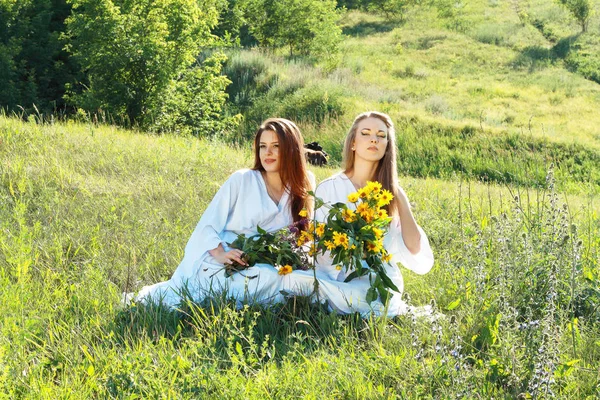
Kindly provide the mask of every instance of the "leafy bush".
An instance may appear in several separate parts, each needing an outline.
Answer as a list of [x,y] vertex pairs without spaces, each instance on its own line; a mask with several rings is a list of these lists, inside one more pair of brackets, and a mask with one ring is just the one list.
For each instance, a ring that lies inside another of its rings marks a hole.
[[239,123],[240,116],[224,117],[224,107],[227,97],[225,89],[230,82],[226,76],[221,75],[221,64],[224,60],[225,56],[221,54],[216,54],[205,60],[203,64],[187,69],[178,80],[173,81],[165,93],[163,101],[159,107],[156,120],[148,129],[159,132],[174,132],[205,137],[211,137],[220,136],[229,131],[236,128]]
[[[67,19],[69,49],[86,73],[87,80],[79,85],[70,87],[70,100],[76,105],[88,111],[105,110],[126,124],[138,125],[145,129],[152,126],[157,119],[164,121],[169,117],[158,114],[167,110],[173,111],[173,90],[180,93],[181,84],[186,81],[181,79],[182,74],[195,75],[194,71],[186,72],[194,62],[201,48],[211,43],[210,28],[217,23],[217,10],[213,1],[205,2],[202,8],[195,0],[165,0],[160,2],[144,1],[139,2],[100,0],[72,0],[74,13]],[[169,104],[165,104],[165,97],[169,97]]]
[[571,44],[570,51],[565,59],[566,66],[571,70],[583,76],[587,79],[600,83],[600,54],[596,51],[597,47],[600,42],[600,35],[595,35],[587,34],[577,39],[575,43]]
[[278,48],[285,47],[289,50],[290,57],[296,54],[312,55],[323,57],[329,57],[337,52],[338,45],[341,40],[341,30],[336,23],[339,17],[335,8],[337,3],[333,0],[250,0],[248,8],[248,21],[251,32],[262,46]]

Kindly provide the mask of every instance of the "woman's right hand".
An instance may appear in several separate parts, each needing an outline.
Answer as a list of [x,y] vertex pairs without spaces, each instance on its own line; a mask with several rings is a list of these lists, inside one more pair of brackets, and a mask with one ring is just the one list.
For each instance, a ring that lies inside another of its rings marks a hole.
[[208,251],[209,254],[218,262],[222,264],[232,264],[234,261],[241,265],[247,266],[249,264],[241,258],[245,253],[241,250],[237,249],[233,249],[229,251],[225,251],[221,243],[217,248]]

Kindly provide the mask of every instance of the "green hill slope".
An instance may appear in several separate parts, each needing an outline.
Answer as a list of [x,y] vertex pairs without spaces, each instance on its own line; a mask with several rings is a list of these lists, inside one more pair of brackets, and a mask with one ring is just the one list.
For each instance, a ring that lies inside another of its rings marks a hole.
[[233,82],[229,90],[231,105],[245,115],[246,121],[237,136],[239,142],[266,116],[278,115],[301,121],[306,138],[323,143],[335,162],[340,162],[341,142],[354,116],[365,110],[376,109],[389,113],[398,126],[401,172],[414,176],[446,178],[458,173],[484,180],[540,185],[544,182],[546,168],[551,161],[559,166],[559,173],[579,183],[588,182],[600,183],[600,137],[597,127],[600,122],[600,85],[575,68],[576,61],[590,53],[585,61],[600,72],[600,63],[594,64],[594,54],[600,54],[598,15],[593,18],[587,33],[579,35],[577,25],[559,5],[546,2],[530,2],[528,9],[530,21],[522,24],[511,2],[472,1],[455,10],[453,17],[442,17],[439,8],[422,5],[410,10],[402,22],[353,11],[344,16],[342,23],[346,38],[341,45],[341,54],[336,62],[324,62],[315,67],[302,61],[247,50],[232,53],[226,71]]
[[[564,197],[549,189],[531,190],[463,182],[401,177],[401,182],[415,205],[415,215],[428,234],[437,258],[433,272],[421,277],[404,270],[406,289],[416,306],[432,302],[445,317],[438,320],[404,317],[388,320],[366,320],[327,313],[299,298],[268,309],[253,307],[236,310],[231,302],[219,300],[203,309],[191,304],[172,314],[161,308],[121,307],[120,294],[169,277],[179,261],[186,241],[207,203],[232,170],[250,165],[250,153],[216,142],[171,136],[151,136],[112,128],[78,124],[37,125],[0,117],[0,397],[12,398],[326,398],[390,398],[511,397],[550,390],[561,398],[591,398],[597,395],[599,270],[600,230],[597,200],[591,193]],[[334,171],[315,169],[320,179]],[[541,383],[548,372],[555,383]]]

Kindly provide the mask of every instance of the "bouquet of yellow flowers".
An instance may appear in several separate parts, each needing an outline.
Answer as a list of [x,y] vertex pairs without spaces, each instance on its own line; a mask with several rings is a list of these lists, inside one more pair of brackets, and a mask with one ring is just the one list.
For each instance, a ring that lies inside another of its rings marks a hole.
[[330,207],[327,218],[325,223],[314,222],[309,225],[307,230],[302,232],[298,239],[298,244],[313,241],[309,254],[313,255],[329,251],[334,263],[343,265],[349,273],[345,282],[368,274],[372,284],[366,295],[367,302],[371,302],[379,297],[383,303],[387,302],[390,295],[389,289],[399,292],[398,289],[385,272],[385,263],[389,262],[391,257],[383,246],[383,239],[388,229],[391,219],[383,207],[389,204],[393,198],[392,193],[387,190],[383,190],[380,182],[368,182],[366,186],[348,196],[348,202],[357,204],[356,210],[350,209],[344,202],[326,206],[320,198],[315,198],[315,209],[322,207]]

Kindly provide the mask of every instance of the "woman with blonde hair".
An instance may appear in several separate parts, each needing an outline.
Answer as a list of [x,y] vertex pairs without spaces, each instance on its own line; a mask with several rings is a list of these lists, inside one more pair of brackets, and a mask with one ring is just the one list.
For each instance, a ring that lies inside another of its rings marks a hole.
[[297,126],[291,121],[281,118],[272,118],[263,122],[256,133],[254,143],[254,165],[252,169],[245,169],[234,172],[222,186],[204,212],[185,248],[184,258],[169,280],[142,288],[137,297],[138,302],[155,302],[175,307],[186,296],[198,302],[209,296],[223,294],[240,302],[271,303],[282,300],[281,290],[282,280],[274,266],[266,264],[258,264],[230,276],[226,275],[224,265],[235,262],[247,266],[241,250],[228,247],[241,233],[248,237],[258,234],[258,227],[268,232],[275,232],[299,220],[299,214],[302,209],[312,209],[312,200],[307,192],[314,188],[314,176],[307,171],[303,147],[303,138]]
[[[377,181],[394,196],[390,204],[384,208],[392,219],[388,232],[384,239],[384,247],[391,256],[391,261],[386,264],[386,273],[400,291],[393,292],[387,305],[378,300],[370,303],[366,301],[366,292],[371,286],[370,281],[371,277],[367,275],[345,282],[346,277],[353,271],[346,271],[338,265],[333,265],[331,258],[326,255],[318,258],[316,266],[320,301],[328,300],[329,307],[341,313],[359,312],[363,315],[374,314],[398,315],[406,312],[407,306],[401,299],[403,288],[403,280],[398,263],[419,274],[427,273],[433,265],[433,254],[425,233],[417,224],[411,210],[407,196],[398,183],[395,135],[394,125],[389,116],[376,110],[360,114],[356,117],[347,135],[343,150],[344,170],[321,182],[316,189],[316,197],[320,198],[327,204],[346,203],[350,209],[356,210],[357,203],[348,202],[348,196],[366,186],[368,181]],[[297,275],[292,281],[296,286],[295,291],[306,290],[311,286],[309,281],[302,282],[300,276],[308,274],[296,270],[292,275]],[[323,223],[327,218],[327,208],[323,207],[317,210],[316,220]]]

